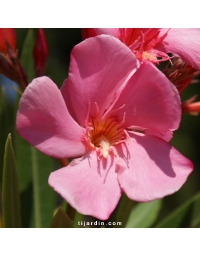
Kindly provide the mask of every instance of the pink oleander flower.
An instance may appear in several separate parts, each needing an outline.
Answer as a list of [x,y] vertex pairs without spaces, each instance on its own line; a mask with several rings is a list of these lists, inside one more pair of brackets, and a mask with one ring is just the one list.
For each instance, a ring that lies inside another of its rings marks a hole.
[[159,63],[161,61],[165,61],[170,59],[167,53],[170,53],[181,58],[185,62],[195,69],[200,70],[200,56],[199,52],[200,48],[200,29],[194,29],[190,28],[182,29],[174,29],[176,28],[169,29],[149,28],[151,29],[143,28],[90,28],[88,29],[82,29],[82,35],[83,39],[93,36],[102,34],[106,34],[111,35],[117,38],[130,48],[139,60],[145,61],[149,61],[155,64]]
[[180,98],[176,89],[166,77],[155,66],[148,62],[139,65],[131,50],[115,38],[107,35],[90,38],[75,46],[72,51],[68,78],[59,90],[52,80],[47,77],[38,78],[33,80],[26,89],[20,101],[16,124],[18,133],[31,144],[46,155],[56,158],[76,158],[68,166],[51,173],[48,181],[50,186],[57,192],[73,207],[82,214],[94,216],[102,220],[107,219],[115,208],[123,192],[132,200],[145,202],[160,198],[175,192],[183,185],[193,168],[193,164],[167,142],[179,125],[181,114]]

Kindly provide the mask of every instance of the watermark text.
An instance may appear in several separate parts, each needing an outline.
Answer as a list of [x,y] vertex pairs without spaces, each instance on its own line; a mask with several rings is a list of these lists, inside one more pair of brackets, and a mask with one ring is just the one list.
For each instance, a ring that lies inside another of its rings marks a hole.
[[101,221],[97,220],[99,221],[78,221],[78,225],[81,226],[85,227],[88,226],[95,226],[93,227],[97,226],[95,227],[100,226],[121,226],[122,224],[122,222],[116,222],[114,221],[110,222],[112,221],[107,222]]

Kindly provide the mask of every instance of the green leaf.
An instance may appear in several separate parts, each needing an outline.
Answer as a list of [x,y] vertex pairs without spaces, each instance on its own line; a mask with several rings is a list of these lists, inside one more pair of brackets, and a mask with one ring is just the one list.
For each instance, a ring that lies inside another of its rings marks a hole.
[[0,129],[1,139],[2,137],[0,144],[0,190],[1,192],[2,183],[3,167],[4,150],[5,141],[4,141],[5,136],[3,136],[4,130],[3,132],[4,128],[3,130],[3,124],[5,123],[3,114],[4,110],[4,100],[3,93],[4,95],[3,87],[0,87]]
[[3,223],[3,227],[8,228],[17,228],[21,227],[20,203],[19,193],[18,188],[17,173],[16,169],[14,153],[11,140],[11,135],[9,134],[6,142],[4,160],[3,174],[2,193],[2,203]]
[[[130,213],[135,203],[135,202],[131,200],[124,194],[123,194],[117,207],[109,219],[110,222],[121,222],[122,224],[120,227],[121,228],[125,226],[126,223]],[[113,227],[120,228],[116,225],[112,225],[114,226],[106,226],[109,227]]]
[[9,133],[12,133],[13,135],[14,129],[15,115],[13,103],[5,99],[4,87],[0,87],[0,187],[1,189],[2,179],[3,164],[4,158],[4,153],[6,140]]
[[156,225],[157,228],[179,228],[177,227],[184,228],[189,228],[200,227],[200,215],[199,211],[200,207],[200,193],[199,193],[194,196],[190,198],[190,199],[180,206],[178,208],[165,218]]
[[16,136],[16,155],[17,167],[19,171],[19,186],[21,194],[21,201],[23,212],[22,211],[23,221],[23,227],[48,227],[53,215],[54,208],[55,202],[55,194],[52,188],[49,187],[48,183],[48,179],[49,175],[54,169],[54,160],[46,156],[34,148],[24,140],[17,135]]
[[74,218],[73,223],[73,227],[76,228],[80,228],[80,225],[77,224],[82,221],[84,216],[85,215],[83,215],[78,212],[76,212]]
[[22,63],[22,65],[26,72],[28,79],[29,83],[33,79],[35,75],[34,70],[33,58],[32,54],[32,50],[34,45],[35,37],[35,30],[33,29],[28,29],[28,31],[25,39],[23,45],[21,54],[20,59]]
[[59,208],[54,216],[54,217],[50,225],[50,228],[73,228],[72,223],[72,222],[66,213],[60,208]]
[[128,220],[125,227],[128,228],[144,228],[151,227],[152,225],[155,221],[161,208],[161,204],[163,202],[160,200],[156,200],[151,202],[145,203],[140,203],[135,206],[132,210],[131,212]]

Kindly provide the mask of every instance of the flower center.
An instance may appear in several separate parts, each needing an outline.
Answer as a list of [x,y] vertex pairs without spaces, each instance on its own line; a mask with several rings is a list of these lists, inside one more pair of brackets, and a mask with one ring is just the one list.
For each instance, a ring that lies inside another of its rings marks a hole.
[[94,118],[90,118],[89,122],[89,126],[88,137],[90,144],[94,147],[99,151],[100,155],[104,157],[105,158],[107,157],[110,150],[113,150],[113,146],[123,141],[127,138],[126,134],[124,130],[121,126],[121,123],[117,122],[114,118],[111,118],[107,117],[103,119],[102,119],[98,117]]
[[154,55],[146,51],[143,51],[142,56],[139,55],[141,54],[136,53],[136,57],[139,59],[143,60],[147,60],[153,62],[154,63],[155,62],[156,64],[157,60],[157,57]]
[[139,29],[141,28],[133,29],[129,29],[131,28],[122,31],[120,36],[120,40],[128,46],[136,56],[139,59],[143,61],[149,61],[155,64],[157,64],[162,61],[165,61],[170,60],[169,56],[164,52],[157,50],[156,51],[156,46],[164,40],[167,35],[168,31],[167,31],[162,35],[160,35],[161,30],[157,28],[145,29]]

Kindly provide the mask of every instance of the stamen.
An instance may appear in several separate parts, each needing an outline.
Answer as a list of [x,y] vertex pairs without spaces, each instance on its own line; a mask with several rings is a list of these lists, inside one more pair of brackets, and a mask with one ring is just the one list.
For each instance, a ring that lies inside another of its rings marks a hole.
[[164,52],[157,50],[156,49],[157,44],[158,45],[164,40],[168,33],[169,29],[164,32],[161,32],[161,29],[157,28],[153,28],[149,29],[145,30],[147,31],[143,31],[140,29],[132,29],[132,33],[130,29],[122,34],[122,35],[126,39],[122,39],[122,40],[131,50],[136,56],[139,60],[144,61],[149,61],[153,63],[153,64],[157,64],[160,62],[169,60],[171,63],[171,57],[170,57]]
[[89,123],[89,119],[90,109],[90,101],[89,103],[88,110],[85,122],[85,126],[88,127]]
[[123,118],[121,122],[121,125],[125,123],[126,113],[125,111],[123,117]]
[[116,109],[109,110],[109,114],[105,114],[104,113],[103,118],[108,117],[112,118],[112,117],[116,115],[116,113],[117,113],[122,109],[124,108],[126,104],[123,104],[122,106]]
[[136,55],[138,59],[141,59],[143,55],[143,51],[144,39],[144,35],[141,31],[141,42],[139,50]]
[[99,115],[94,118],[90,117],[90,122],[88,122],[89,126],[86,130],[87,132],[88,141],[91,146],[91,147],[95,148],[100,157],[107,158],[109,153],[115,148],[113,146],[127,139],[127,135],[122,127],[122,125],[125,120],[125,112],[123,118],[122,122],[118,122],[115,118],[107,116],[105,118],[101,118]]
[[96,112],[96,116],[99,115],[99,108],[97,102],[95,102]]

